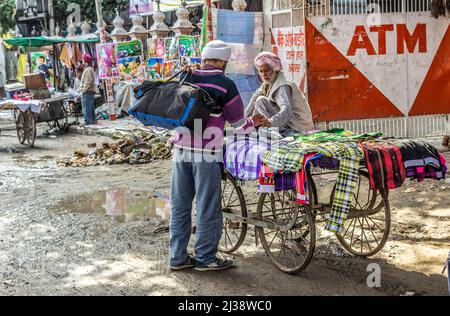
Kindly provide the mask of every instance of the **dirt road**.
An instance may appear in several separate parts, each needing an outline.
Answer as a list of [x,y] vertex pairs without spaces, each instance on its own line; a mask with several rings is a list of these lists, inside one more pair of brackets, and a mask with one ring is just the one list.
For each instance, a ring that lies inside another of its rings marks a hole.
[[[87,150],[87,143],[112,141],[102,137],[69,135],[52,138],[38,138],[34,149],[18,146],[13,130],[0,135],[0,295],[406,295],[447,295],[446,278],[441,274],[442,266],[450,248],[450,183],[431,181],[419,184],[407,182],[405,187],[390,193],[393,222],[390,240],[380,254],[370,259],[356,258],[342,251],[335,237],[320,241],[311,265],[297,277],[281,273],[270,263],[261,246],[256,246],[250,235],[234,257],[238,268],[220,273],[204,273],[189,271],[175,273],[168,270],[166,222],[157,215],[142,219],[138,216],[112,216],[104,211],[105,197],[124,192],[145,198],[145,194],[154,191],[165,192],[169,189],[171,161],[160,161],[138,166],[123,165],[82,168],[57,168],[56,159],[69,156],[77,149]],[[381,288],[368,288],[366,281],[369,274],[366,270],[370,263],[378,263],[381,268]]]

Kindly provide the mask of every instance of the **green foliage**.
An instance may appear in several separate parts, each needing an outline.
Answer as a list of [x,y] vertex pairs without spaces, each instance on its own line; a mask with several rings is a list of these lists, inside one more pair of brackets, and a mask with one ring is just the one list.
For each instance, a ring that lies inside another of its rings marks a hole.
[[15,7],[15,1],[13,0],[0,0],[0,35],[2,35],[6,33],[15,26],[17,19],[17,17]]

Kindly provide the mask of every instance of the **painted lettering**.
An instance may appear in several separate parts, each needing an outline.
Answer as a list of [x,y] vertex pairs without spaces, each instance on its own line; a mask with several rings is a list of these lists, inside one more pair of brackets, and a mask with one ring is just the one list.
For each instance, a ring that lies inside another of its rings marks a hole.
[[418,53],[426,53],[427,51],[426,26],[426,24],[418,24],[415,29],[412,35],[410,34],[406,25],[404,24],[398,24],[397,27],[397,54],[404,54],[405,50],[405,43],[409,53],[414,53],[418,45]]
[[364,26],[356,26],[354,35],[348,51],[347,54],[349,56],[355,56],[358,49],[365,49],[368,55],[376,55],[376,52],[372,44]]
[[386,55],[387,50],[386,47],[386,42],[387,44],[386,37],[386,33],[389,32],[394,31],[394,25],[393,25],[387,24],[389,25],[383,25],[371,26],[370,29],[371,32],[377,32],[378,34],[378,54],[381,55]]
[[[408,53],[427,53],[427,31],[426,24],[417,24],[417,25],[411,35],[406,24],[396,24],[397,48],[397,54],[405,54],[405,44]],[[370,39],[365,27],[361,25],[355,27],[355,31],[346,56],[355,56],[358,50],[365,50],[368,55],[377,55],[372,42]],[[395,24],[386,24],[384,25],[374,25],[369,28],[370,32],[378,34],[378,55],[387,55],[387,33],[394,31]]]

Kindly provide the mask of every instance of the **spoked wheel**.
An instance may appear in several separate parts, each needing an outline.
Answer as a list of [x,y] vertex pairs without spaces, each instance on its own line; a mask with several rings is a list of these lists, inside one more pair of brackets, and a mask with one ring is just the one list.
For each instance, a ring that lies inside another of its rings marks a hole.
[[265,193],[261,194],[257,208],[258,219],[263,221],[268,224],[267,227],[256,227],[261,243],[267,254],[276,267],[282,271],[289,274],[296,274],[305,269],[314,255],[316,237],[314,220],[309,205],[301,205],[297,203],[295,190],[276,192],[272,194]]
[[[379,252],[385,245],[389,237],[391,222],[391,216],[387,190],[374,190],[370,189],[368,177],[368,173],[364,171],[360,171],[358,185],[353,197],[351,208],[348,215],[343,233],[336,236],[343,248],[354,255],[364,257],[372,256]],[[334,187],[331,197],[331,203],[333,200],[335,191]]]
[[65,134],[67,134],[68,130],[69,130],[68,119],[66,116],[64,119],[57,120],[56,123],[57,126],[59,130]]
[[26,140],[28,147],[33,147],[35,142],[36,134],[36,119],[34,114],[29,110],[25,112],[20,112],[17,119],[16,124],[17,133],[20,144],[24,144]]
[[26,123],[26,117],[24,113],[23,112],[19,112],[19,113],[16,120],[16,127],[18,139],[20,143],[20,144],[24,144],[26,140],[26,132],[27,128]]
[[221,200],[223,216],[222,231],[222,235],[219,244],[219,251],[226,253],[233,253],[241,246],[245,238],[247,231],[247,224],[238,219],[228,218],[227,215],[231,214],[239,216],[243,218],[247,218],[247,210],[245,200],[241,188],[237,186],[235,179],[227,173],[225,173],[222,182],[222,195]]
[[62,131],[66,135],[69,129],[68,118],[68,111],[64,105],[61,105],[64,114],[64,118],[55,121],[56,125],[60,131]]

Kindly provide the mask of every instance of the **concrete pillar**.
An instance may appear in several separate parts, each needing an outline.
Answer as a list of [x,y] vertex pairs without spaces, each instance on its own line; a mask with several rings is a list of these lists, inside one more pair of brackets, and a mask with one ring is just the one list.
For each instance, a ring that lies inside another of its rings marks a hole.
[[170,28],[175,32],[176,36],[183,35],[190,35],[191,33],[194,29],[195,28],[189,20],[189,11],[184,6],[179,8],[176,12],[177,20],[173,27]]
[[[246,10],[247,4],[245,0],[235,0],[232,2],[232,6],[235,11],[239,11],[241,12]],[[269,1],[264,1],[267,2]]]
[[121,42],[128,38],[128,34],[126,30],[123,28],[124,24],[124,20],[120,17],[119,11],[120,10],[116,9],[116,16],[114,20],[113,21],[114,28],[110,35],[113,40],[117,42]]

